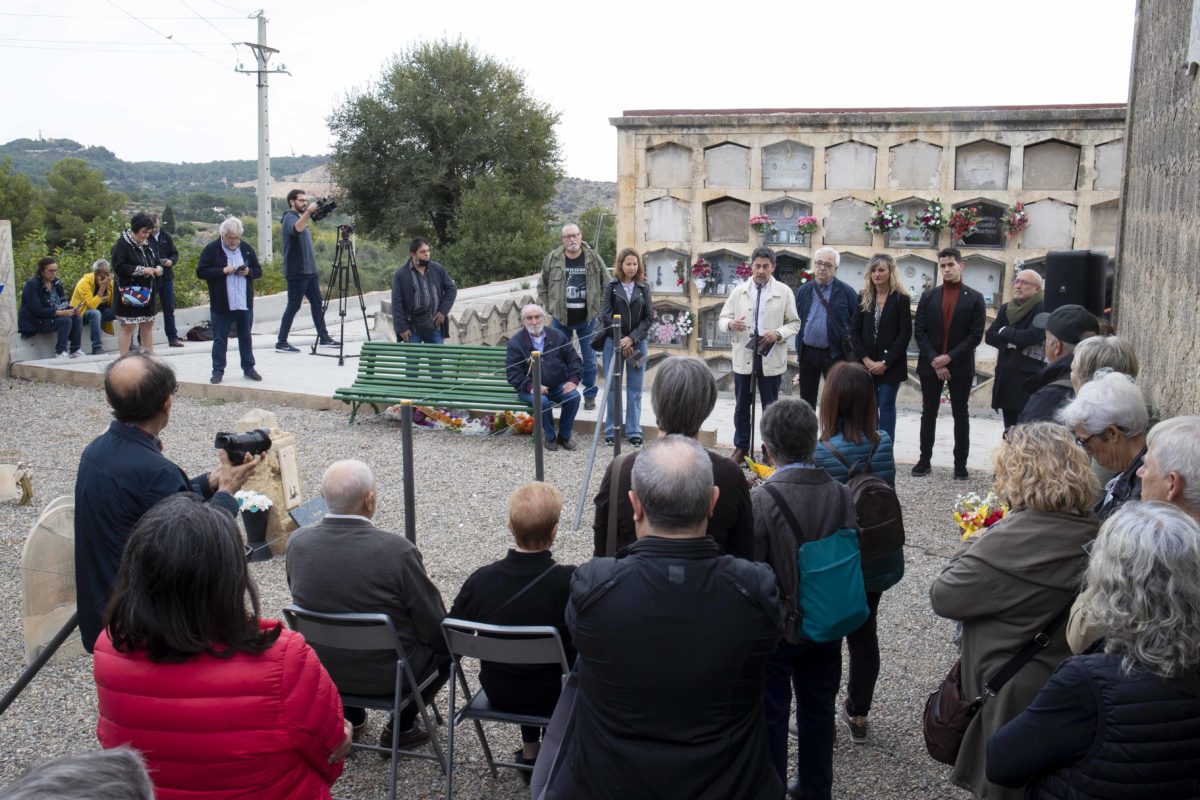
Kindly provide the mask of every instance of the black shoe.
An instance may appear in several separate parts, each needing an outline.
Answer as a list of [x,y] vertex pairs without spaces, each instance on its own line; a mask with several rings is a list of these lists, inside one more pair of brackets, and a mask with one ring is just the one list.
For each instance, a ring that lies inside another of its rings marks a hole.
[[567,451],[573,451],[577,449],[577,445],[569,439],[565,439],[560,436],[557,439],[558,446]]
[[548,451],[558,451],[558,443],[556,439],[545,440],[544,449]]
[[176,348],[183,348],[184,344],[182,340],[177,338],[169,340],[169,347]]
[[[523,756],[523,748],[515,751],[513,755],[513,762],[534,768],[536,762],[536,757],[531,759]],[[526,785],[530,785],[532,776],[532,769],[528,770],[518,770],[519,774]]]
[[639,436],[633,436],[628,439],[630,445],[634,447],[641,447],[643,443],[643,438]]
[[244,375],[247,379],[255,381],[261,381],[264,379],[262,377],[255,369],[251,368],[251,369],[244,371]]
[[595,410],[596,406],[595,398],[590,397],[585,397],[584,406],[584,410]]
[[614,437],[610,435],[605,435],[605,441],[606,445],[610,446],[614,446]]
[[301,352],[300,350],[286,342],[278,342],[275,347],[275,351],[281,353],[297,353]]
[[850,735],[851,741],[856,744],[865,744],[868,740],[868,720],[866,715],[858,716],[851,716],[848,710],[844,709],[842,717],[844,723]]
[[968,470],[966,466],[958,465],[955,466],[953,475],[955,480],[968,480],[970,477]]
[[103,355],[104,351],[102,346],[96,346],[91,349],[91,355],[95,356],[96,355]]
[[[421,724],[419,720],[414,722],[411,728],[407,731],[400,731],[397,740],[397,746],[401,749],[410,749],[427,743],[430,739],[430,734]],[[385,760],[390,759],[391,753],[393,729],[390,723],[382,729],[379,742],[380,747],[385,748],[388,752],[381,753],[381,757]]]
[[324,347],[340,347],[340,342],[332,337],[326,337],[328,338],[319,341],[319,346]]
[[222,382],[223,377],[223,373],[217,372],[213,372],[210,378],[210,384],[218,384]]
[[929,461],[921,460],[911,469],[911,474],[914,476],[928,476],[931,472],[931,465]]

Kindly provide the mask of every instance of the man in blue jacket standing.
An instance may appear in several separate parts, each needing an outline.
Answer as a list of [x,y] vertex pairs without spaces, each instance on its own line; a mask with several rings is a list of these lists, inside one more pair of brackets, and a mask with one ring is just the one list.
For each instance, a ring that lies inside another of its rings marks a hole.
[[339,347],[339,342],[331,337],[327,330],[323,314],[323,300],[311,232],[308,227],[312,215],[318,208],[317,203],[310,203],[304,189],[293,189],[287,194],[288,210],[281,219],[281,234],[284,276],[287,282],[288,300],[282,317],[275,352],[299,354],[300,350],[289,343],[288,338],[294,318],[306,298],[309,303],[312,317],[320,346]]
[[[545,312],[537,304],[528,304],[522,310],[522,321],[524,328],[508,341],[506,356],[507,381],[515,388],[521,400],[532,404],[534,391],[540,390],[542,397],[542,418],[547,450],[575,450],[577,445],[571,441],[574,420],[579,409],[580,398],[576,390],[580,384],[583,362],[565,334],[545,324]],[[530,357],[534,350],[541,352],[541,387],[533,387]],[[554,429],[552,412],[555,405],[562,406],[557,437]]]
[[253,323],[253,281],[261,278],[261,267],[252,248],[242,240],[243,226],[237,217],[229,217],[220,224],[220,239],[208,244],[201,253],[196,275],[208,284],[213,337],[211,383],[217,384],[222,381],[227,359],[227,341],[231,326],[236,324],[241,368],[246,378],[255,381],[261,381],[263,377],[256,371],[252,345],[251,330]]
[[796,307],[802,324],[801,331],[796,340],[800,397],[816,409],[820,380],[839,359],[853,356],[846,351],[843,343],[849,337],[850,321],[858,295],[851,286],[836,278],[840,257],[837,251],[829,247],[821,247],[814,255],[814,280],[801,285],[796,291]]

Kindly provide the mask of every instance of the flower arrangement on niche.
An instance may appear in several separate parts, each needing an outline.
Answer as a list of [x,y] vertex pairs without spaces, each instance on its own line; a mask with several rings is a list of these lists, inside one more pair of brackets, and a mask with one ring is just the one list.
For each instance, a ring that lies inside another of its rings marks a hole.
[[1029,222],[1028,214],[1024,209],[1023,203],[1018,201],[1015,205],[1007,208],[1001,218],[1001,224],[1004,231],[1009,237],[1014,237],[1025,230],[1028,226]]
[[955,209],[949,220],[949,225],[956,240],[960,240],[975,233],[977,230],[980,219],[977,208],[972,206]]
[[799,284],[802,285],[814,279],[814,275],[812,271],[802,269],[798,274],[799,280]]
[[677,279],[676,284],[678,286],[682,286],[685,281],[686,270],[684,261],[681,259],[677,259],[675,266],[675,274]]
[[745,280],[751,277],[753,271],[749,264],[745,261],[741,261],[735,268],[735,275],[740,280]]
[[686,341],[688,337],[693,333],[695,324],[695,318],[692,312],[688,311],[681,311],[676,314],[675,323],[675,335],[681,340]]
[[701,257],[694,262],[691,268],[691,275],[694,280],[707,280],[711,275],[711,266]]
[[919,227],[930,232],[938,232],[944,228],[947,222],[940,199],[935,197],[916,215],[916,221]]
[[751,228],[758,233],[763,233],[774,228],[773,220],[768,216],[764,214],[758,214],[750,218],[749,223]]
[[816,218],[812,216],[800,216],[797,221],[797,232],[807,235],[813,233],[818,227],[818,222]]
[[891,204],[885,203],[882,198],[877,198],[873,205],[874,211],[870,219],[864,223],[866,229],[874,233],[885,234],[890,230],[902,227],[906,221],[904,215],[894,210]]

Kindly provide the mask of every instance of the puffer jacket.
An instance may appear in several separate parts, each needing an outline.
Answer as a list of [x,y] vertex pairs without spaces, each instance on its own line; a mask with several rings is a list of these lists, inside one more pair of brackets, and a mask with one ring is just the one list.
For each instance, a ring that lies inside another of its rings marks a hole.
[[[342,708],[337,690],[312,650],[300,635],[285,628],[274,646],[258,656],[242,653],[223,659],[201,654],[182,663],[153,663],[144,652],[117,653],[106,631],[96,643],[94,666],[99,705],[98,738],[104,749],[129,744],[143,754],[159,800],[189,800],[331,798],[330,787],[342,773],[343,763],[328,764],[327,757],[344,739]],[[277,623],[264,619],[261,624],[272,627]]]
[[[902,547],[862,561],[865,589],[869,592],[884,591],[899,582],[904,574],[904,557]],[[886,431],[878,431],[880,442],[870,463],[873,472],[894,488],[895,480],[895,467],[892,442]],[[857,465],[870,455],[872,443],[864,438],[862,443],[849,442],[839,431],[828,440],[850,465]],[[824,441],[819,441],[814,456],[816,466],[824,469],[835,481],[845,484],[849,479],[849,470],[830,451]]]

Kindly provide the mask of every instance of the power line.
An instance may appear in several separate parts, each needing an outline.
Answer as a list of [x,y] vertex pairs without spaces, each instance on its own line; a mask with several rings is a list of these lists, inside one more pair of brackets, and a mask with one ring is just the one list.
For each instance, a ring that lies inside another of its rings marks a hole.
[[[79,15],[63,14],[49,14],[6,12],[0,12],[0,16],[70,19],[113,20],[123,19],[122,17],[116,16]],[[146,20],[169,20],[195,22],[194,18],[189,16],[177,17],[150,17],[144,16],[137,19]],[[236,20],[243,19],[243,17],[213,17],[210,19],[225,20]]]
[[240,14],[244,17],[253,17],[254,15],[248,12],[240,11],[240,10],[221,2],[218,0],[210,0],[210,2],[229,10]]
[[193,42],[185,43],[172,40],[168,42],[133,42],[117,40],[113,41],[101,41],[46,39],[19,37],[0,37],[0,41],[23,43],[69,44],[82,46],[101,45],[111,45],[145,47],[168,47],[178,44],[186,44],[200,46],[214,46],[219,44],[223,47],[227,43],[205,42]]
[[[129,17],[163,38],[170,41],[174,41],[171,35],[167,35],[150,25],[144,20],[132,14],[116,4],[113,0],[108,0],[109,4]],[[181,47],[225,69],[226,65],[222,64],[218,61],[180,42],[174,42]]]
[[236,49],[237,45],[234,41],[234,37],[230,36],[215,26],[212,22],[197,11],[185,0],[180,0],[181,3],[200,19],[203,21],[211,28],[223,37],[228,40],[231,45]]
[[68,52],[94,54],[107,53],[114,53],[161,56],[166,55],[186,55],[185,51],[170,50],[156,51],[99,47],[93,48],[87,48],[45,45],[29,45],[5,43],[0,43],[0,50],[7,49],[23,49]]

